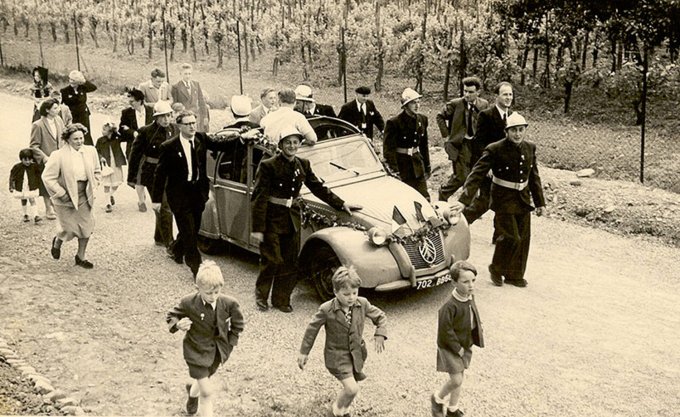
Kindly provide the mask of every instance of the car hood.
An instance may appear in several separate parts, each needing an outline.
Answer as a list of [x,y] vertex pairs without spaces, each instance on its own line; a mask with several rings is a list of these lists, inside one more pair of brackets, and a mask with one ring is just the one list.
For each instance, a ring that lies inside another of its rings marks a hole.
[[[413,231],[423,226],[418,219],[416,204],[420,205],[423,218],[428,219],[436,214],[429,202],[416,190],[395,178],[386,176],[361,181],[330,186],[334,193],[348,203],[363,206],[361,210],[354,212],[353,220],[361,223],[368,227],[375,226],[381,227],[387,232],[393,232],[399,225],[401,221],[399,213]],[[311,194],[306,194],[305,199],[318,202],[319,200]]]

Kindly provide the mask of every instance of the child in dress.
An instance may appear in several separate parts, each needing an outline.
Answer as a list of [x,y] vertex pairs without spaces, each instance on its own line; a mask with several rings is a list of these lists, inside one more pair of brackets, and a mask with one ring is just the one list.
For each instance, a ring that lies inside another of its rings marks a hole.
[[33,156],[33,151],[28,148],[21,150],[19,154],[20,162],[14,165],[11,170],[9,180],[9,191],[15,198],[20,199],[23,212],[23,222],[29,222],[32,215],[36,225],[43,219],[35,213],[36,199],[39,195],[39,189],[42,182],[40,168]]
[[[431,409],[433,417],[462,417],[463,413],[458,407],[458,402],[460,395],[464,372],[469,366],[472,353],[471,348],[473,344],[483,348],[483,334],[479,314],[472,294],[477,273],[475,267],[467,261],[458,261],[451,266],[450,271],[454,288],[446,303],[439,309],[437,347],[437,371],[449,373],[449,379],[438,392],[433,393],[431,399]],[[449,396],[448,407],[445,402],[445,396]]]
[[126,159],[121,147],[120,138],[115,124],[111,123],[105,123],[102,129],[102,137],[97,139],[96,146],[102,167],[102,183],[106,197],[106,212],[112,212],[112,208],[115,204],[114,194],[123,181],[123,175],[122,166],[126,165]]
[[166,318],[171,334],[181,330],[186,332],[183,343],[183,355],[193,382],[185,386],[188,396],[186,407],[189,415],[195,414],[200,407],[202,416],[213,416],[213,398],[214,390],[210,377],[215,373],[219,366],[227,361],[234,347],[238,342],[239,334],[244,330],[244,319],[237,301],[231,297],[220,293],[224,283],[221,271],[215,262],[207,260],[200,265],[196,277],[197,292],[183,297],[177,306],[168,312]]
[[325,364],[329,372],[339,380],[343,387],[332,407],[331,416],[349,417],[351,405],[359,390],[358,382],[366,378],[362,371],[367,355],[367,350],[362,336],[366,316],[377,326],[374,337],[376,353],[381,353],[384,349],[384,343],[387,334],[385,313],[371,304],[366,298],[357,296],[362,281],[353,269],[339,267],[332,277],[332,281],[335,297],[321,305],[306,329],[298,359],[298,366],[303,370],[321,326],[325,327],[326,339],[324,352]]

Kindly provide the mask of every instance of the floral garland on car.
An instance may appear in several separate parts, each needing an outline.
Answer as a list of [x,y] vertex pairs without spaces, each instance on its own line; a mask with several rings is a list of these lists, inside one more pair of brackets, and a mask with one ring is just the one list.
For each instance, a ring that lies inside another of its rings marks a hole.
[[[306,227],[311,226],[320,229],[328,227],[346,227],[363,232],[367,232],[367,228],[359,223],[341,221],[338,216],[334,215],[329,216],[316,210],[301,198],[298,197],[297,201],[301,212],[301,223],[302,227]],[[386,242],[394,242],[403,245],[407,243],[421,243],[432,231],[447,230],[450,226],[448,223],[437,217],[433,216],[424,222],[424,225],[416,230],[409,230],[412,232],[407,235],[399,233],[400,228],[395,232],[387,235]]]

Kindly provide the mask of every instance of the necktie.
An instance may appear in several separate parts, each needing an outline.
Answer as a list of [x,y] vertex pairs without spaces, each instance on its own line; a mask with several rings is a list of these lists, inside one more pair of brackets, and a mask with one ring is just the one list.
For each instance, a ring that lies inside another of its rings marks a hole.
[[506,111],[503,115],[503,119],[504,125],[508,126],[507,125],[507,113]]
[[346,322],[349,325],[351,325],[352,317],[352,308],[351,305],[346,313],[344,313]]
[[191,95],[191,85],[188,81],[186,84],[185,82],[185,85],[187,89],[189,95]]
[[467,136],[471,138],[474,134],[472,125],[473,121],[472,114],[472,105],[468,105],[467,118]]
[[198,173],[198,169],[197,164],[198,166],[197,156],[195,148],[195,142],[194,140],[190,140],[191,150],[191,166],[192,170],[191,177],[191,182],[193,182],[197,181]]

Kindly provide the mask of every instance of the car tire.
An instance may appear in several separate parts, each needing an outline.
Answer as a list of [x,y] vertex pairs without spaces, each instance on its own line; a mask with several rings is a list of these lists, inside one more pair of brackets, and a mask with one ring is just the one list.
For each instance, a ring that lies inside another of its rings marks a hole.
[[311,265],[311,278],[315,288],[320,298],[324,301],[328,300],[334,297],[332,282],[332,276],[341,264],[333,249],[326,245],[324,245],[313,251],[310,257]]
[[216,255],[224,253],[228,244],[228,242],[218,239],[214,239],[199,235],[198,238],[198,246],[199,250],[205,254],[210,255]]

